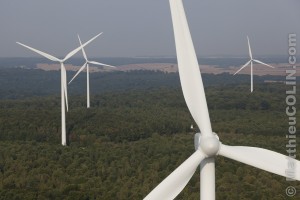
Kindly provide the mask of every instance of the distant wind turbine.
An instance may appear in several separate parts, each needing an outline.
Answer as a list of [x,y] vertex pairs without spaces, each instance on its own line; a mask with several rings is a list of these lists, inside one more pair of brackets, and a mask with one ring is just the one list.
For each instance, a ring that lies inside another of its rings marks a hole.
[[[87,80],[87,108],[90,108],[90,96],[89,79],[89,64],[92,64],[97,65],[110,67],[115,68],[115,66],[113,66],[101,63],[94,61],[89,61],[87,58],[87,56],[83,47],[82,48],[82,52],[86,62],[84,64],[78,71],[75,75],[71,80],[69,83],[69,85],[86,66]],[[82,43],[80,38],[78,34],[78,38],[81,46],[82,46]]]
[[67,106],[67,112],[68,110],[68,104],[67,87],[67,83],[66,70],[64,64],[65,61],[67,60],[79,51],[85,46],[102,34],[103,33],[100,33],[94,37],[84,44],[67,54],[64,59],[59,59],[53,56],[36,49],[32,48],[19,42],[16,43],[35,52],[47,58],[52,61],[59,62],[61,66],[61,113],[62,133],[62,145],[65,146],[67,145],[66,138],[66,127],[65,110],[65,106]]
[[250,59],[247,63],[240,68],[234,75],[235,75],[239,72],[244,68],[249,65],[250,62],[251,66],[251,92],[253,92],[253,61],[260,64],[267,66],[271,68],[275,68],[274,67],[263,62],[255,59],[253,59],[250,43],[249,38],[247,35],[248,44]]

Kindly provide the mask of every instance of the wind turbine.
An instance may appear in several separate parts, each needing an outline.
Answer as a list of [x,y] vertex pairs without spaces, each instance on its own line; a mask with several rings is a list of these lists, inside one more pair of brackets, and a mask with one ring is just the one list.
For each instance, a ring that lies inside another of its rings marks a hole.
[[[89,61],[85,52],[84,48],[82,47],[82,52],[85,59],[85,63],[84,64],[78,71],[74,76],[69,83],[69,85],[86,66],[87,80],[87,108],[90,108],[90,96],[89,79],[89,64],[99,65],[104,66],[116,68],[113,66],[101,63],[94,61]],[[78,34],[78,38],[81,46],[82,46],[82,44],[81,40]]]
[[[288,162],[293,160],[296,172],[300,172],[300,162],[278,153],[268,150],[254,147],[234,146],[229,146],[221,143],[216,133],[212,132],[206,98],[198,63],[187,21],[183,5],[181,0],[169,0],[170,4],[175,38],[177,56],[180,80],[185,100],[190,112],[200,129],[201,133],[196,133],[194,138],[195,146],[195,152],[155,188],[143,199],[148,200],[155,200],[159,199],[168,200],[174,199],[184,188],[200,165],[200,196],[201,200],[215,200],[215,156],[220,155],[282,176],[286,176],[285,171],[288,167]],[[297,173],[295,179],[300,181],[300,173]]]
[[67,60],[79,51],[85,46],[102,34],[103,33],[100,33],[94,37],[84,44],[67,54],[64,59],[60,59],[48,54],[41,51],[28,46],[19,42],[16,43],[35,52],[47,58],[52,61],[59,62],[61,66],[61,114],[62,134],[62,145],[65,146],[67,145],[66,138],[66,128],[65,109],[65,105],[67,108],[67,112],[68,110],[68,104],[67,87],[67,83],[66,70],[64,64],[65,61]]
[[250,60],[237,71],[234,75],[235,75],[239,72],[244,68],[250,64],[251,66],[251,94],[253,91],[253,62],[255,62],[266,66],[271,68],[275,68],[274,67],[263,62],[255,59],[253,59],[250,43],[249,38],[247,35],[248,44],[249,52]]

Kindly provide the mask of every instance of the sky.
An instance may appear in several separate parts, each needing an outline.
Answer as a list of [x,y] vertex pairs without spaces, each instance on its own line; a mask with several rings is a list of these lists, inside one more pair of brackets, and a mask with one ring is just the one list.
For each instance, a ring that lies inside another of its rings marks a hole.
[[[175,46],[169,4],[169,0],[61,0],[43,1],[39,0],[0,0],[0,57],[34,57],[38,55],[14,43],[18,41],[58,57],[63,57],[69,52],[79,46],[77,34],[79,34],[83,42],[88,40],[100,32],[104,33],[92,43],[87,46],[86,50],[89,57],[132,57],[149,56],[153,57],[168,56],[175,56]],[[295,0],[183,0],[197,55],[202,56],[229,56],[233,57],[246,56],[248,52],[246,36],[249,35],[253,54],[263,56],[288,55],[288,33],[296,33],[298,41],[298,56],[300,51],[300,0]],[[80,52],[75,56],[80,57]]]

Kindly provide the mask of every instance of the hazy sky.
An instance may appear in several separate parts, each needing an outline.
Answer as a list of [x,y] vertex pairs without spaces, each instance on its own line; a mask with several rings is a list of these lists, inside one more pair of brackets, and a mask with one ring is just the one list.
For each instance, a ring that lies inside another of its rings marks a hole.
[[[85,49],[90,57],[173,56],[175,55],[175,49],[169,4],[169,0],[51,0],[47,1],[37,0],[0,0],[0,57],[36,56],[37,55],[16,44],[16,40],[49,53],[55,56],[62,57],[78,46],[77,32],[84,42],[100,32],[105,32]],[[184,0],[184,4],[197,53],[201,56],[212,56],[225,55],[238,56],[248,54],[246,36],[249,35],[254,55],[287,55],[287,44],[288,33],[298,33],[298,47],[300,51],[300,0]]]

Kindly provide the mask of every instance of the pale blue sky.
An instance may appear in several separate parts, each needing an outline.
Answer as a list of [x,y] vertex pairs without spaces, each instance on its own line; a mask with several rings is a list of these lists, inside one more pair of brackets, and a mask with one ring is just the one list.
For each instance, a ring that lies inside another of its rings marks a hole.
[[[100,32],[105,33],[85,49],[90,57],[123,57],[146,56],[175,56],[175,51],[169,4],[168,0],[61,0],[43,1],[39,0],[0,0],[0,57],[36,56],[37,55],[15,44],[16,40],[28,45],[61,57],[78,46],[77,33],[81,35],[83,42]],[[286,55],[288,33],[293,32],[298,34],[298,50],[300,45],[300,0],[184,0],[184,3],[197,53],[201,56],[210,56],[229,55],[234,56],[247,55],[247,46],[246,35],[249,35],[254,55]]]

